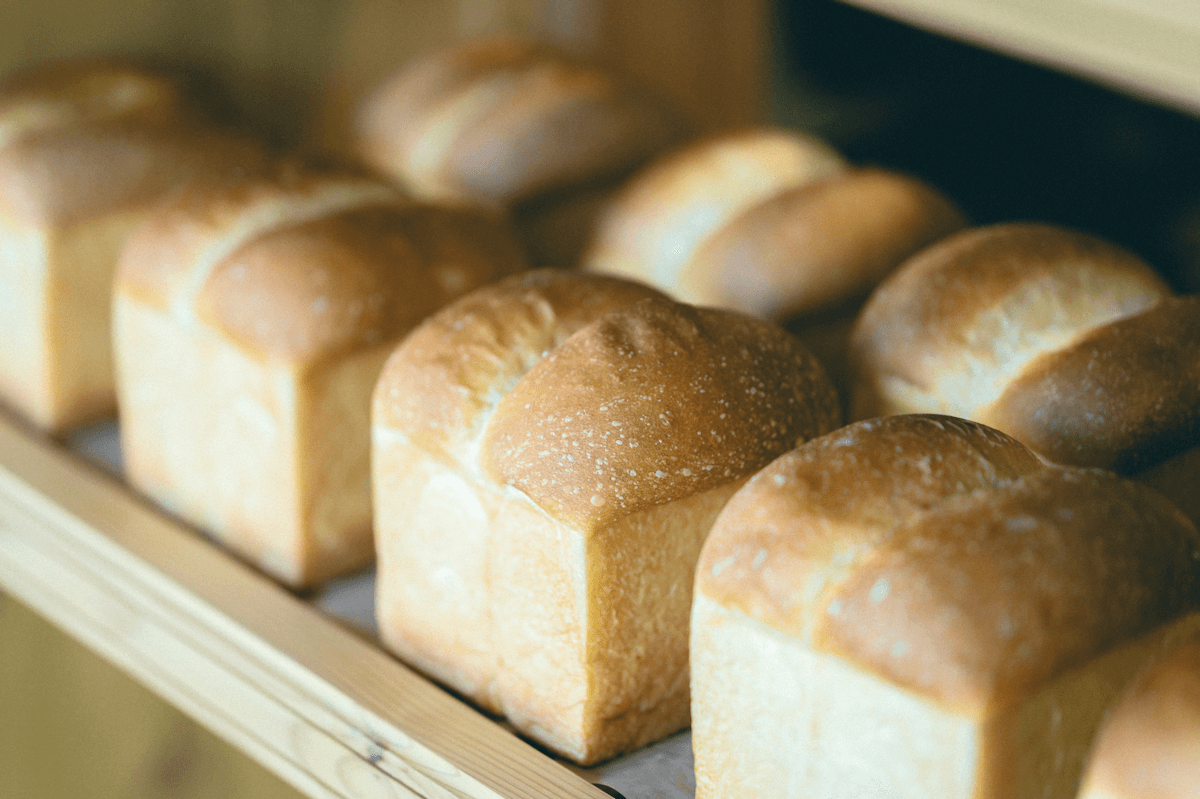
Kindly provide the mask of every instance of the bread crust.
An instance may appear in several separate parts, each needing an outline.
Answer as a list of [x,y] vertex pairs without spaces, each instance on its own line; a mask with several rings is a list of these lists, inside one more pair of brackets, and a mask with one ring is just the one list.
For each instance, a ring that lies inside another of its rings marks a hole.
[[402,178],[419,196],[515,204],[547,191],[623,173],[687,134],[687,124],[668,105],[631,83],[596,68],[574,61],[550,46],[509,37],[471,41],[433,53],[401,69],[362,104],[359,119],[360,151],[371,163]]
[[470,472],[478,471],[477,460],[482,433],[497,403],[544,356],[597,317],[644,298],[663,295],[644,284],[598,276],[584,277],[554,269],[536,269],[499,281],[485,289],[471,293],[432,316],[414,330],[387,362],[375,391],[373,417],[379,426],[400,432],[422,448]]
[[1128,476],[1136,476],[1200,445],[1200,301],[1200,297],[1168,297],[1145,312],[1114,322],[1092,332],[1069,347],[1041,356],[1010,384],[993,406],[980,413],[982,421],[1010,432],[1040,453],[1059,463],[1106,468]]
[[159,204],[127,245],[117,276],[119,289],[143,302],[164,309],[175,307],[189,309],[211,272],[240,247],[268,231],[285,228],[341,211],[386,203],[404,205],[407,201],[403,192],[385,181],[364,172],[336,167],[327,168],[288,158],[268,161],[253,168],[229,170],[199,182]]
[[752,128],[702,139],[664,154],[634,175],[601,217],[584,258],[586,268],[648,282],[686,303],[722,304],[706,277],[689,273],[689,260],[708,237],[751,207],[779,193],[845,170],[845,159],[824,141],[800,132],[776,128]]
[[907,261],[876,289],[858,317],[851,339],[851,354],[856,374],[852,415],[855,420],[892,413],[933,412],[977,419],[978,410],[994,402],[1010,380],[1041,354],[1067,345],[1103,325],[1145,310],[1172,293],[1160,276],[1140,258],[1101,239],[1061,228],[1036,223],[1012,223],[966,230],[923,250]]
[[685,271],[684,280],[695,286],[709,286],[709,303],[772,319],[786,320],[860,302],[897,265],[921,249],[963,228],[967,221],[955,205],[926,183],[902,174],[874,168],[854,168],[787,190],[745,211],[707,240]]
[[630,513],[692,495],[748,475],[798,442],[833,429],[839,418],[837,398],[820,365],[796,340],[779,327],[733,312],[682,306],[670,301],[648,299],[608,315],[570,338],[537,364],[498,404],[481,446],[483,472],[497,482],[517,488],[554,517],[582,529],[596,529]]

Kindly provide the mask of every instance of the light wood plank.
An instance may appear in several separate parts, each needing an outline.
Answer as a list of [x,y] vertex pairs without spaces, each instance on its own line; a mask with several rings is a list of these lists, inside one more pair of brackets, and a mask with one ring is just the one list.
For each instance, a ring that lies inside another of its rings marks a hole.
[[920,27],[1044,65],[1051,66],[1190,113],[1200,113],[1200,4],[1182,0],[843,0],[849,3]]
[[56,446],[0,417],[0,586],[312,797],[444,797],[448,798],[603,797],[603,793],[502,728],[201,538],[147,506],[120,484]]

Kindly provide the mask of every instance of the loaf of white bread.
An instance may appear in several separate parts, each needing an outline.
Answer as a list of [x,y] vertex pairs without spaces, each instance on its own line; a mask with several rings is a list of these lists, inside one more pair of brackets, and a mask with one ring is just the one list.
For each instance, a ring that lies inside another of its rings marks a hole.
[[495,37],[455,43],[402,66],[363,101],[358,116],[356,153],[368,163],[400,179],[416,195],[446,201],[487,203],[510,209],[533,263],[551,266],[574,266],[598,209],[626,176],[653,156],[690,136],[690,126],[668,102],[612,71],[581,62],[544,43],[509,37]]
[[1200,637],[1193,637],[1173,647],[1146,666],[1107,715],[1089,758],[1079,799],[1197,799],[1200,795]]
[[385,366],[374,399],[372,456],[377,537],[377,617],[382,640],[402,658],[490,711],[502,714],[522,733],[577,763],[592,763],[631,750],[687,726],[689,715],[687,639],[693,568],[709,526],[727,499],[755,471],[799,442],[833,429],[839,422],[836,396],[817,361],[777,325],[736,313],[681,305],[642,285],[602,276],[539,269],[478,290],[437,313],[408,336]]
[[56,434],[116,413],[110,337],[111,284],[120,248],[153,203],[182,184],[210,172],[258,162],[264,155],[255,143],[218,131],[205,120],[172,78],[118,59],[86,59],[42,64],[0,80],[0,342],[0,400],[40,428]]
[[1048,465],[1022,444],[994,429],[948,416],[900,415],[854,423],[810,442],[771,463],[730,499],[715,523],[698,562],[691,635],[693,735],[698,799],[851,799],[1073,799],[1096,730],[1109,706],[1147,657],[1200,628],[1200,538],[1192,523],[1158,492],[1105,471]]
[[946,197],[920,180],[883,169],[854,167],[826,142],[799,131],[767,127],[715,135],[670,151],[636,173],[601,215],[583,261],[588,269],[645,281],[684,302],[730,308],[784,323],[813,349],[842,387],[844,340],[865,297],[896,265],[923,247],[966,226],[964,217]]
[[410,328],[457,295],[522,268],[525,260],[505,221],[483,213],[416,202],[380,178],[344,168],[320,167],[288,160],[190,188],[161,205],[137,231],[122,255],[116,280],[114,330],[122,448],[130,484],[286,584],[300,588],[361,567],[373,559],[368,448],[370,397],[383,362]]
[[1005,431],[1044,456],[1059,463],[1106,468],[1147,482],[1165,493],[1197,522],[1200,517],[1200,386],[1200,297],[1177,297],[1153,268],[1131,253],[1092,236],[1041,224],[1014,223],[967,230],[925,249],[897,269],[872,295],[855,325],[851,345],[854,373],[853,419],[896,413],[937,412],[972,419]]

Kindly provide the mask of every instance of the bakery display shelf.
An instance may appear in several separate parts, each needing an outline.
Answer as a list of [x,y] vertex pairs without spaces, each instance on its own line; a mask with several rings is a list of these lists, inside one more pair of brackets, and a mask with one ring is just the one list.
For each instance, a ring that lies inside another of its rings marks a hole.
[[912,25],[1047,66],[1051,66],[1190,113],[1200,113],[1200,5],[1190,0],[843,0],[848,3]]
[[[570,769],[392,658],[366,635],[319,608],[317,602],[288,592],[139,498],[112,474],[0,413],[0,591],[15,597],[311,797],[414,797],[454,799],[598,798],[608,795],[590,783],[596,773]],[[647,769],[647,758],[634,755],[633,772]],[[652,787],[645,797],[680,795]],[[667,746],[688,747],[678,738]]]

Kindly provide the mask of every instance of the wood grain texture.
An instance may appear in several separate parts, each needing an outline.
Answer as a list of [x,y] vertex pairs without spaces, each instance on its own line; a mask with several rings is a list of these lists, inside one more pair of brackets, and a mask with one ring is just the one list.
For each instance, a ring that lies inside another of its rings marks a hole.
[[598,799],[603,793],[497,725],[188,530],[155,512],[114,480],[0,416],[0,587],[311,797],[420,797],[446,799],[569,797]]
[[126,799],[226,799],[243,796],[258,799],[298,799],[303,795],[217,737],[12,598],[0,592],[0,719],[0,782],[5,796],[50,799],[57,797],[122,797]]
[[929,30],[1100,82],[1128,93],[1194,114],[1200,113],[1200,6],[1188,0],[969,0],[843,0],[850,4]]

